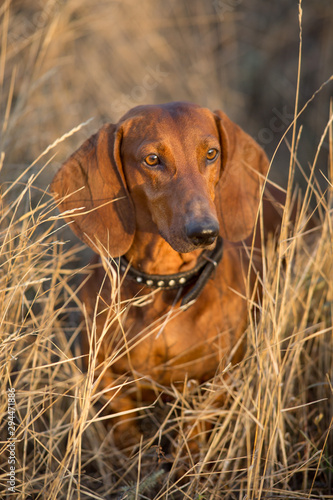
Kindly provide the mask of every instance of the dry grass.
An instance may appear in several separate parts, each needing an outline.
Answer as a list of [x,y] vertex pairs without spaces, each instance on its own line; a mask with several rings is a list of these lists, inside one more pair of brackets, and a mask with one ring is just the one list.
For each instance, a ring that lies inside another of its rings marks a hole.
[[[19,2],[5,2],[0,9],[3,29],[0,62],[0,89],[2,94],[1,151],[2,201],[0,217],[0,373],[3,386],[0,403],[1,475],[1,492],[6,493],[9,468],[8,388],[15,387],[16,431],[16,498],[61,499],[137,499],[304,499],[333,499],[333,442],[332,427],[333,405],[333,279],[332,181],[333,177],[332,124],[328,121],[320,130],[316,153],[306,176],[308,189],[304,198],[306,208],[311,195],[320,209],[320,230],[307,236],[308,246],[301,237],[303,216],[290,237],[283,237],[276,250],[269,245],[265,259],[264,292],[261,305],[249,303],[249,325],[246,333],[247,353],[240,365],[227,367],[228,377],[219,375],[201,387],[188,384],[183,394],[166,387],[172,397],[169,403],[144,404],[141,414],[143,438],[139,448],[130,458],[113,447],[111,432],[106,431],[101,411],[105,400],[93,380],[97,349],[91,356],[89,373],[83,371],[79,340],[84,314],[78,293],[85,270],[82,266],[83,247],[62,244],[61,238],[63,225],[45,188],[58,162],[82,137],[83,132],[63,134],[96,113],[99,120],[113,113],[112,104],[131,88],[145,77],[145,54],[151,54],[152,65],[175,58],[177,42],[168,46],[160,32],[148,22],[143,26],[147,37],[143,38],[137,22],[128,27],[130,38],[139,40],[134,55],[130,56],[124,24],[115,22],[108,41],[119,53],[108,53],[102,42],[110,27],[102,15],[107,8],[118,22],[125,8],[121,4],[100,2],[93,13],[86,2],[47,2],[44,7],[45,18],[32,17],[39,11],[23,0]],[[211,12],[194,1],[186,18],[186,1],[172,11],[173,19],[160,17],[160,23],[179,22],[190,34],[194,23],[198,30],[187,41],[193,43],[198,32],[206,35],[198,60],[194,60],[186,93],[178,80],[177,96],[200,102],[201,92],[209,95],[202,104],[220,107],[217,77],[211,81],[212,90],[206,92],[204,78],[208,68],[216,67],[210,51],[211,33],[206,30]],[[83,65],[74,72],[63,47],[77,49],[77,41],[91,63],[96,52],[106,53],[113,70],[120,59],[132,61],[131,71],[125,64],[118,66],[113,80],[98,58],[86,74],[86,87],[82,89]],[[189,423],[210,422],[210,433],[203,431],[199,456],[192,456],[188,444]],[[290,198],[294,191],[292,184],[293,173],[302,170],[299,158],[302,145],[295,128],[290,147]],[[174,99],[174,79],[166,78],[165,83],[150,91],[147,101],[157,98]],[[230,20],[223,34],[225,43],[233,37],[238,13],[236,9],[224,13]],[[82,103],[87,102],[88,114],[66,112],[77,91]],[[329,158],[325,186],[319,185],[316,177],[322,155]],[[229,395],[218,409],[212,402],[219,390]],[[28,13],[35,26],[26,26],[24,35],[15,37]],[[92,46],[89,40],[98,29],[101,34],[100,44]],[[98,80],[99,96],[87,96]],[[260,319],[253,320],[252,307],[260,309]],[[142,7],[144,14],[152,4],[147,0]],[[25,155],[32,164],[19,165]],[[110,109],[101,109],[104,102],[109,102]],[[182,52],[176,66],[186,56]],[[56,150],[59,160],[52,158]]]

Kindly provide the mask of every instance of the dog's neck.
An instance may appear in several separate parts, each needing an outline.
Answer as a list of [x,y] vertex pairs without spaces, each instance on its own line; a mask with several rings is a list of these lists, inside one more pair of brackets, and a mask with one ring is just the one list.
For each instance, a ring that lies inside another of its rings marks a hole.
[[140,271],[149,274],[165,275],[178,273],[190,270],[195,267],[198,257],[202,252],[202,248],[188,253],[179,253],[172,249],[168,243],[160,235],[137,231],[134,238],[133,244],[125,256],[132,266]]

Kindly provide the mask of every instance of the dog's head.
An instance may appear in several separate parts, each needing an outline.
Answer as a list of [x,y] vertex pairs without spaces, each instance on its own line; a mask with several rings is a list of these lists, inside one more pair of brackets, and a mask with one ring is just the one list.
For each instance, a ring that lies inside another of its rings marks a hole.
[[132,245],[135,231],[160,234],[177,252],[189,252],[197,248],[211,246],[218,234],[231,241],[238,241],[248,236],[253,228],[260,198],[260,187],[268,169],[268,161],[260,146],[220,111],[213,112],[193,104],[177,102],[156,106],[139,106],[131,110],[116,124],[107,124],[85,142],[63,165],[53,180],[51,191],[59,200],[60,211],[68,211],[64,218],[72,222],[72,228],[77,235],[96,251],[105,251],[114,257],[125,254]]

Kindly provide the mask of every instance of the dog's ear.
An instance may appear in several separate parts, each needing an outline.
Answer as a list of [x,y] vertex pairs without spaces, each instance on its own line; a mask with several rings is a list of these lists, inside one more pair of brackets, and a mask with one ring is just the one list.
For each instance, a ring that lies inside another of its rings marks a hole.
[[216,204],[222,238],[223,237],[230,241],[238,241],[246,238],[252,231],[255,223],[261,195],[261,188],[269,167],[269,162],[263,150],[253,139],[234,123],[222,112],[218,110],[214,114],[220,137],[222,161],[221,170],[221,177],[216,189]]
[[82,240],[97,252],[105,252],[113,257],[117,257],[126,253],[132,243],[135,230],[135,217],[133,204],[127,189],[122,169],[120,153],[121,129],[118,130],[116,125],[106,124],[94,135],[87,139],[77,151],[72,154],[57,173],[50,187],[52,193],[59,202],[58,206],[61,212],[69,212],[65,216],[65,220],[71,223],[70,227]]

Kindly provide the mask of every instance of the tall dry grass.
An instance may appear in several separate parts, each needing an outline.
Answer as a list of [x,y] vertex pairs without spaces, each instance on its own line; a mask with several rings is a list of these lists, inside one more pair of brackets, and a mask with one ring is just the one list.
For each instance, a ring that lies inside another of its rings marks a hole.
[[[10,414],[8,410],[8,388],[15,388],[15,485],[17,498],[60,499],[92,498],[205,499],[312,499],[333,498],[333,439],[332,434],[333,386],[333,278],[332,190],[333,168],[332,139],[332,111],[327,103],[328,121],[320,131],[317,151],[305,176],[308,189],[299,208],[299,222],[289,235],[286,219],[278,247],[269,244],[265,252],[262,303],[254,304],[249,298],[249,325],[245,333],[247,348],[245,358],[236,366],[229,365],[224,376],[218,375],[201,387],[189,384],[181,394],[174,388],[164,389],[172,396],[169,403],[143,404],[140,416],[143,438],[138,449],[129,457],[114,448],[111,431],[105,430],[104,397],[94,382],[96,349],[92,352],[88,372],[84,371],[79,340],[86,314],[79,298],[80,284],[87,274],[82,262],[83,246],[63,244],[63,237],[71,238],[46,191],[47,184],[60,158],[82,138],[84,127],[76,132],[72,128],[91,117],[68,113],[66,107],[81,84],[83,73],[76,75],[68,67],[65,75],[56,69],[67,63],[63,46],[83,37],[83,47],[92,53],[103,51],[103,46],[88,46],[92,31],[109,29],[108,23],[99,16],[107,4],[102,2],[92,13],[87,3],[49,2],[39,11],[26,2],[6,2],[0,7],[3,27],[0,72],[2,99],[1,179],[2,191],[0,242],[0,368],[2,387],[0,405],[1,495],[8,494]],[[119,101],[125,80],[133,85],[131,71],[122,66],[116,84],[110,85],[110,78],[97,81],[101,99],[88,100],[89,114],[114,92],[112,99]],[[294,173],[307,168],[298,161],[302,144],[296,128],[303,115],[296,122],[290,146],[290,199],[294,193],[292,181]],[[302,237],[303,226],[311,195],[319,209],[319,230]],[[20,37],[9,35],[15,14],[16,30],[20,29],[29,9],[46,14]],[[150,42],[158,61],[166,46],[147,22],[148,41],[140,38],[142,58]],[[188,438],[191,426],[206,422],[210,424],[209,434],[203,424],[199,455],[192,455]],[[114,41],[123,58],[127,54],[126,31],[121,23]],[[315,176],[322,154],[329,158],[324,189]],[[91,90],[90,80],[101,76],[101,68],[90,67],[86,88]],[[227,33],[231,38],[237,11],[230,11]],[[145,75],[139,60],[132,70],[141,82]],[[215,394],[223,391],[228,395],[218,408],[214,403]],[[197,21],[203,31],[209,12],[201,12]],[[175,83],[171,81],[163,87],[166,96],[171,98]],[[111,4],[117,21],[122,6]],[[31,161],[26,166],[17,162],[25,156]],[[131,28],[139,39],[139,28],[134,24]],[[189,84],[199,85],[194,73]],[[185,25],[190,21],[184,16],[178,21]],[[98,116],[112,113],[100,108]],[[252,314],[253,307],[261,312],[257,317]],[[198,63],[198,75],[206,73]],[[200,9],[196,2],[189,9]],[[61,121],[65,129],[56,128]],[[217,100],[217,91],[210,98]],[[202,88],[192,94],[199,96]],[[310,105],[316,107],[316,97]]]

